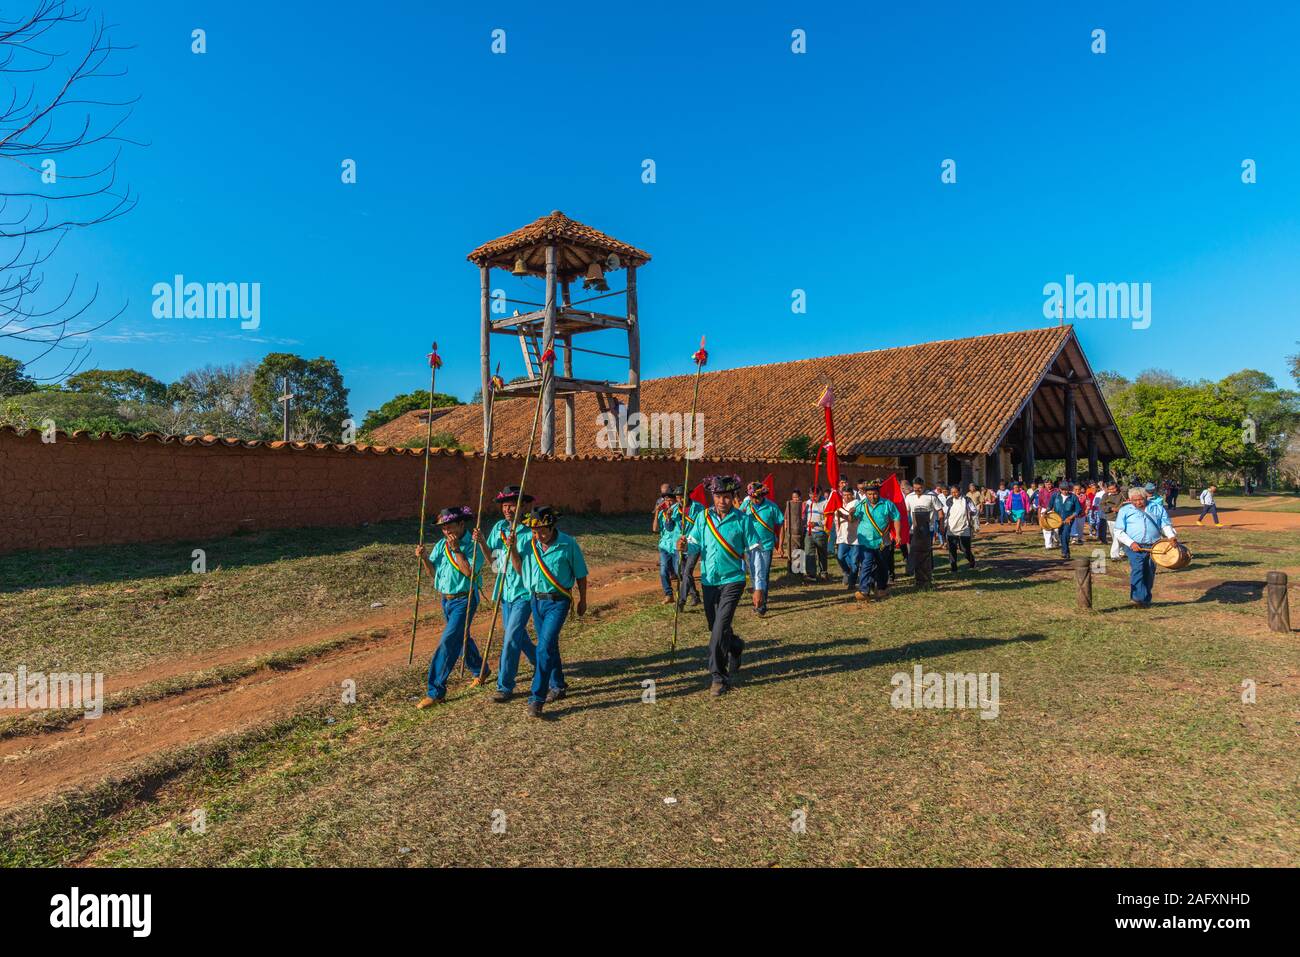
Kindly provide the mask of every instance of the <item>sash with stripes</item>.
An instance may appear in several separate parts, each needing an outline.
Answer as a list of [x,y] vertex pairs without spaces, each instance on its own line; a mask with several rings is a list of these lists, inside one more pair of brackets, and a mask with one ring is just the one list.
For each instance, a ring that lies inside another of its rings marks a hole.
[[694,524],[695,519],[690,516],[689,511],[690,513],[689,507],[685,508],[679,508],[680,513],[684,524],[684,528],[688,528]]
[[892,541],[880,527],[877,523],[872,514],[871,508],[869,503],[864,505],[864,513],[881,538],[883,544],[887,541]]
[[716,540],[730,557],[743,564],[743,560],[741,556],[726,540],[720,533],[713,520],[711,510],[707,509],[704,512],[706,524],[713,536]]
[[761,517],[757,508],[751,500],[750,506],[749,506],[751,515],[770,533],[775,534],[774,528],[766,522]]
[[544,577],[554,590],[562,593],[571,600],[571,590],[561,585],[543,561],[542,556],[537,543],[537,538],[535,535],[530,538],[530,543],[535,560],[538,567]]

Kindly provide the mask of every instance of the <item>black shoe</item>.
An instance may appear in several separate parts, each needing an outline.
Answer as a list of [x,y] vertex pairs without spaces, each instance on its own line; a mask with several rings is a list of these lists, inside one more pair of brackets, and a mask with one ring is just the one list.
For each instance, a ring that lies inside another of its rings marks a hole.
[[543,704],[530,701],[527,706],[527,713],[530,718],[543,719]]
[[693,607],[701,604],[701,599],[699,595],[693,593],[691,597],[691,603]]
[[740,671],[741,659],[744,648],[744,643],[742,639],[736,638],[734,648],[728,655],[728,671],[729,679],[733,682],[738,679]]
[[715,680],[712,683],[710,691],[712,696],[719,697],[729,692],[730,686],[726,680]]
[[567,688],[558,687],[550,689],[545,699],[545,703],[550,704],[562,699],[566,696]]
[[507,703],[513,698],[513,692],[497,690],[493,695],[491,699],[494,703]]
[[764,617],[767,612],[767,607],[766,603],[762,603],[756,610],[759,617]]

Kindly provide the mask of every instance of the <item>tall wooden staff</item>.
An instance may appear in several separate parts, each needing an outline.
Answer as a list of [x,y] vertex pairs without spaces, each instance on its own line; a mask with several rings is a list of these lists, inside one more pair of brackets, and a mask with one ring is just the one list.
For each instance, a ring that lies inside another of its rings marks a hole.
[[[475,531],[481,531],[481,525],[484,495],[489,453],[484,449],[477,509],[475,515]],[[499,380],[500,365],[498,362],[497,373],[489,381],[487,395],[483,398],[487,405],[488,427],[488,434],[491,434],[491,426],[494,409],[496,387]],[[461,648],[466,648],[469,638],[469,624],[471,616],[467,612]],[[474,562],[480,551],[479,543],[475,541],[470,563],[472,572]],[[463,676],[465,667],[465,656],[462,652],[457,674]],[[474,679],[473,685],[478,685],[478,679]],[[471,593],[475,590],[471,581]]]
[[[523,506],[527,472],[534,446],[542,402],[546,389],[548,377],[552,375],[555,358],[554,348],[549,348],[541,355],[542,375],[534,416],[519,486],[519,495],[515,512],[509,531],[509,540],[505,546],[512,550],[515,548],[515,537]],[[486,643],[482,655],[482,666],[477,680],[481,683],[486,677],[492,640],[501,602],[497,600],[493,605],[493,611]],[[509,573],[503,567],[502,576]],[[510,560],[508,553],[505,560]]]
[[[430,368],[430,385],[422,489],[419,514],[419,545],[423,547],[424,541],[427,491],[429,467],[436,370],[441,366],[442,361],[437,352],[436,340],[432,345],[432,350],[427,356]],[[418,623],[419,606],[423,573],[423,558],[417,558],[417,583],[410,646],[408,657],[408,665],[412,664]]]
[[[678,636],[680,611],[685,599],[685,576],[691,571],[683,559],[679,576],[678,599],[675,603],[672,643],[670,649],[670,660],[674,660]],[[689,422],[694,429],[700,378],[702,369],[707,360],[707,353],[705,349],[705,337],[702,336],[699,350],[692,357],[697,366],[694,384],[692,406]],[[686,519],[689,515],[691,501],[689,483],[689,470],[690,460],[688,451],[684,455],[683,504],[683,531],[686,526]]]

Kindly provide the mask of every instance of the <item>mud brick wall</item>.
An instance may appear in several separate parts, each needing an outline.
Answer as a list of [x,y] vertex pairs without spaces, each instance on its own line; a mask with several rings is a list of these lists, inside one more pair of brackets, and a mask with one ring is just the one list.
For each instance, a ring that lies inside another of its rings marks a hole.
[[[0,552],[154,541],[210,539],[245,530],[314,526],[347,526],[417,516],[424,457],[419,451],[349,447],[161,440],[156,437],[97,438],[59,433],[54,443],[43,443],[39,433],[0,429]],[[527,491],[564,511],[611,514],[650,511],[661,482],[681,483],[682,463],[663,459],[575,458],[535,458],[530,466]],[[431,455],[428,506],[433,511],[450,504],[476,505],[482,456],[443,452]],[[691,463],[692,483],[712,472],[736,472],[746,481],[773,473],[779,499],[787,498],[791,487],[807,488],[812,474],[808,463],[705,460]],[[523,457],[496,454],[487,461],[488,496],[507,483],[518,483]],[[884,477],[889,471],[876,466],[844,466],[845,477]]]

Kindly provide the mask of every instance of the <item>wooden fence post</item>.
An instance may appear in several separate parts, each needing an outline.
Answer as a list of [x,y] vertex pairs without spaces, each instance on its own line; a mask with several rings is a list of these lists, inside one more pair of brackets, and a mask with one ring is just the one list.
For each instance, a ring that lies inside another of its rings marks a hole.
[[1076,599],[1078,610],[1090,610],[1092,606],[1092,570],[1090,558],[1074,558],[1074,576],[1076,587]]
[[1285,572],[1271,571],[1267,573],[1266,593],[1268,624],[1271,631],[1291,633],[1288,592],[1288,577]]

